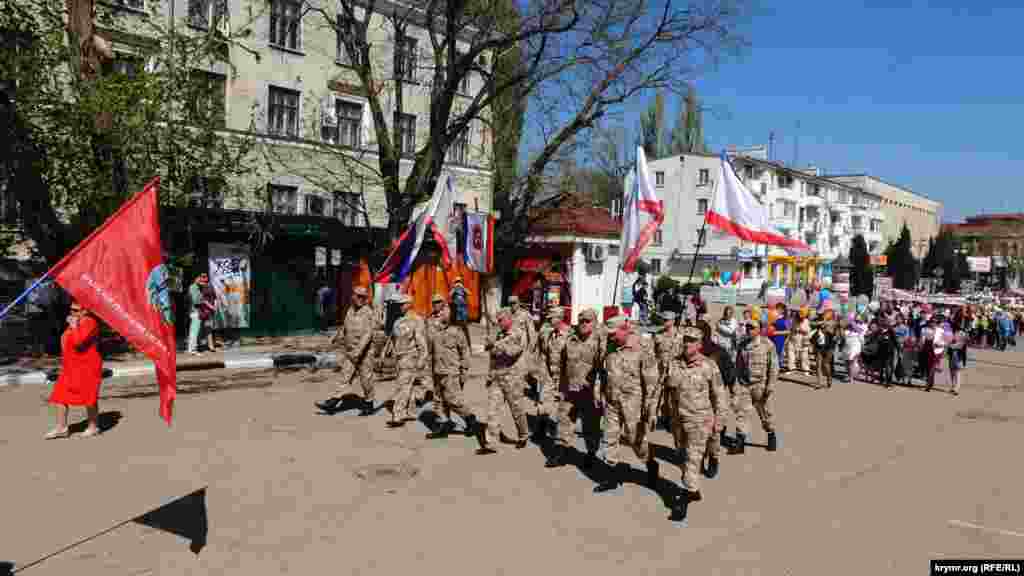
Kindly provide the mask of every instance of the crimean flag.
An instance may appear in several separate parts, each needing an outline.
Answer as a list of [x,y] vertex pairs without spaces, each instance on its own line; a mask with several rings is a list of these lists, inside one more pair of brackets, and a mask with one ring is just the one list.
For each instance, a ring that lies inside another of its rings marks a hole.
[[775,230],[770,223],[768,210],[745,186],[739,179],[727,157],[723,151],[721,158],[719,173],[719,185],[716,190],[711,208],[706,215],[706,223],[725,233],[756,244],[780,246],[793,253],[812,252],[808,245],[796,239],[789,238]]
[[98,228],[74,248],[48,272],[73,298],[126,338],[129,343],[150,358],[155,364],[159,389],[160,402],[159,413],[170,426],[176,391],[176,345],[173,310],[167,270],[163,263],[158,211],[159,176],[148,183],[141,192],[132,197]]
[[490,273],[493,269],[493,249],[494,219],[492,215],[473,213],[467,213],[465,231],[465,261],[468,268],[481,273]]
[[422,245],[426,233],[430,232],[440,248],[442,259],[446,268],[451,266],[451,251],[448,245],[449,228],[455,200],[454,182],[450,175],[447,174],[439,178],[434,192],[425,209],[413,218],[410,225],[393,245],[390,253],[380,271],[375,278],[375,282],[400,283],[408,276]]
[[664,220],[664,205],[656,196],[651,180],[643,148],[638,145],[635,171],[632,186],[626,191],[624,201],[623,224],[620,243],[624,260],[622,268],[624,272],[633,272],[643,250],[652,240],[656,231]]

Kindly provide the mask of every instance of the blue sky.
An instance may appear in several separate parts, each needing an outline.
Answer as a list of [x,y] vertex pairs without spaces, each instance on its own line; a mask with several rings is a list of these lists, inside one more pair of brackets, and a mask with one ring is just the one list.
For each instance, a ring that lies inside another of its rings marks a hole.
[[[702,101],[713,110],[705,115],[705,135],[714,152],[730,144],[745,145],[766,143],[771,130],[776,133],[776,160],[793,162],[795,137],[799,134],[799,165],[813,163],[832,173],[866,172],[944,202],[944,222],[983,212],[1024,211],[1020,169],[1024,166],[1024,41],[1024,0],[902,0],[762,0],[744,27],[752,45],[743,57],[728,60],[696,82]],[[638,118],[647,101],[631,101],[626,117]],[[667,115],[674,122],[676,113],[674,100]]]
[[1024,7],[1022,0],[977,1],[778,0],[759,7],[746,26],[752,46],[743,58],[725,63],[698,83],[699,92],[714,112],[705,117],[708,144],[717,151],[731,142],[740,145],[766,142],[770,131],[776,131],[776,159],[793,162],[795,136],[799,135],[799,164],[813,163],[831,172],[866,172],[944,202],[943,220],[951,221],[982,212],[1024,211],[1019,169],[1024,165],[1021,137],[1024,130],[1024,45],[1021,41]]

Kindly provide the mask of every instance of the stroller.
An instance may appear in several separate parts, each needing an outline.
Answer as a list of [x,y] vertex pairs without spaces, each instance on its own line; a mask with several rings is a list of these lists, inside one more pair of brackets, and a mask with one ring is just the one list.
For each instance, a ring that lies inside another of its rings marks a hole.
[[869,378],[880,384],[891,386],[894,381],[894,375],[897,362],[897,344],[895,336],[891,330],[884,330],[867,336],[860,355],[860,362],[863,373]]

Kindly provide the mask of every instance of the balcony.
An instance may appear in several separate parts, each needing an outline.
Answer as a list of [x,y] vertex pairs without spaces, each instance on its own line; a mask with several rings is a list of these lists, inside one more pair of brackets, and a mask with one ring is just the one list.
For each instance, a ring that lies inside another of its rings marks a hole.
[[804,206],[808,206],[820,207],[824,205],[825,201],[822,197],[818,196],[810,195],[802,197],[801,201]]
[[848,234],[849,227],[841,223],[834,223],[829,226],[829,232],[831,236],[835,237],[839,237]]

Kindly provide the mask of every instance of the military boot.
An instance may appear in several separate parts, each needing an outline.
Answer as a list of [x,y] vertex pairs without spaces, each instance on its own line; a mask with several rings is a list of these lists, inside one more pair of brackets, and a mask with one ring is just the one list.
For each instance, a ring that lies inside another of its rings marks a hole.
[[467,436],[475,436],[478,428],[480,424],[476,419],[474,415],[469,415],[465,417],[465,427],[464,434]]
[[324,401],[318,402],[315,403],[315,406],[324,412],[331,413],[335,412],[340,404],[342,399],[339,397],[331,397]]
[[775,432],[768,432],[767,441],[767,450],[773,452],[777,450],[777,437]]
[[653,489],[657,486],[659,478],[659,465],[657,461],[652,458],[647,460],[646,466],[647,468],[647,486]]
[[476,435],[480,448],[475,452],[479,455],[487,455],[496,453],[496,450],[490,447],[487,442],[487,424],[481,423],[477,426],[477,431]]
[[736,438],[730,450],[730,454],[744,454],[745,450],[746,438],[745,434],[741,433],[737,433]]
[[375,411],[374,404],[373,400],[363,400],[362,403],[359,414],[361,416],[369,416],[373,415]]
[[686,520],[688,511],[688,506],[691,500],[690,497],[690,492],[684,490],[681,494],[676,495],[673,499],[672,503],[670,520],[677,522],[681,522]]
[[719,470],[719,462],[718,458],[714,456],[710,456],[706,467],[704,471],[704,475],[708,478],[711,479],[715,478],[718,474]]
[[724,448],[731,449],[733,444],[733,440],[727,433],[725,429],[720,431],[720,445]]
[[560,446],[556,446],[549,457],[546,459],[545,466],[547,468],[554,468],[564,466],[564,455],[565,449]]
[[446,421],[437,425],[433,431],[425,435],[425,439],[438,439],[447,438],[452,430],[454,429],[454,423],[450,421]]
[[622,463],[617,463],[614,467],[608,466],[606,472],[606,478],[593,489],[594,493],[602,493],[615,490],[621,486],[628,475],[629,465]]

